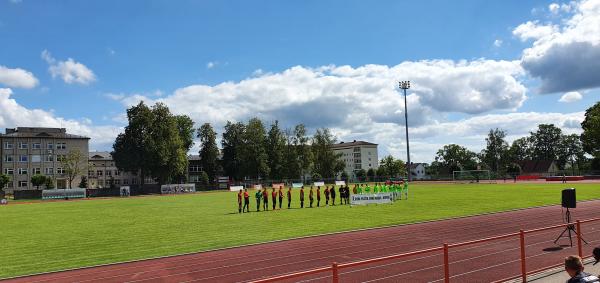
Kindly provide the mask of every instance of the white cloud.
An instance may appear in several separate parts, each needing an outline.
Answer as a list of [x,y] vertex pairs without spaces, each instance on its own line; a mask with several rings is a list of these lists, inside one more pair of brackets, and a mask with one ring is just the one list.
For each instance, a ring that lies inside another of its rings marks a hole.
[[551,3],[548,8],[551,13],[556,14],[560,11],[560,5],[556,3]]
[[538,21],[529,21],[525,23],[518,26],[514,29],[512,33],[516,36],[522,41],[526,41],[530,39],[539,39],[544,37],[549,36],[556,32],[557,32],[557,27],[552,25],[540,25]]
[[557,15],[562,12],[568,13],[571,12],[572,8],[572,4],[573,5],[576,3],[574,2],[570,3],[563,3],[559,4],[557,3],[553,3],[549,4],[548,9],[552,15]]
[[524,50],[521,59],[523,68],[533,77],[541,80],[540,93],[546,93],[561,92],[599,87],[600,81],[598,75],[600,71],[600,0],[585,0],[570,4],[569,9],[573,9],[574,13],[570,18],[562,20],[560,26],[537,26],[537,22],[528,22],[519,26],[512,32],[523,39],[531,38],[535,39],[531,47]]
[[215,62],[209,62],[206,64],[206,67],[207,69],[211,69],[215,67],[217,63]]
[[20,88],[35,88],[38,84],[38,80],[31,72],[18,68],[13,69],[0,65],[0,84],[3,84],[9,87]]
[[14,4],[18,4],[22,2],[22,0],[10,0],[10,2]]
[[92,70],[87,67],[81,63],[75,61],[71,58],[69,58],[65,61],[59,61],[52,57],[49,51],[44,50],[41,55],[42,59],[44,59],[49,65],[49,71],[53,78],[60,77],[65,83],[69,84],[76,83],[86,85],[95,81],[96,81],[96,77]]
[[576,91],[571,91],[573,92],[568,92],[561,96],[561,97],[559,100],[559,102],[563,102],[568,103],[578,101],[582,99],[582,94]]
[[501,47],[503,43],[503,41],[499,39],[496,39],[493,44],[495,47]]
[[61,127],[66,128],[69,133],[82,135],[90,137],[90,149],[110,149],[115,138],[122,128],[113,126],[92,126],[90,120],[84,118],[80,120],[66,119],[59,117],[48,111],[39,109],[29,109],[21,105],[14,99],[11,96],[13,92],[10,88],[0,88],[0,128],[21,127],[29,126],[52,127]]

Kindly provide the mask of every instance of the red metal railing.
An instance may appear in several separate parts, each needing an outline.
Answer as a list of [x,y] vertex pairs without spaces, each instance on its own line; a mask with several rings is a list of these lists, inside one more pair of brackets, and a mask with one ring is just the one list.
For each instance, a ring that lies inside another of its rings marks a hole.
[[328,266],[301,271],[250,281],[252,283],[260,283],[273,282],[326,272],[332,272],[332,282],[339,283],[339,275],[340,269],[353,267],[377,262],[397,259],[434,252],[443,251],[444,282],[449,283],[451,278],[450,273],[450,262],[449,257],[451,249],[454,248],[497,240],[512,238],[518,236],[520,244],[520,268],[521,274],[503,279],[495,282],[499,282],[521,278],[523,282],[527,282],[527,276],[536,273],[563,265],[562,263],[530,271],[527,271],[526,243],[525,245],[526,235],[563,227],[568,227],[568,225],[576,225],[576,234],[578,255],[583,258],[582,236],[581,224],[591,222],[600,221],[600,218],[591,218],[593,219],[580,220],[570,223],[559,224],[545,227],[527,230],[520,230],[519,232],[451,244],[445,243],[440,247],[426,249],[404,253],[385,256],[345,263],[340,264],[335,262]]

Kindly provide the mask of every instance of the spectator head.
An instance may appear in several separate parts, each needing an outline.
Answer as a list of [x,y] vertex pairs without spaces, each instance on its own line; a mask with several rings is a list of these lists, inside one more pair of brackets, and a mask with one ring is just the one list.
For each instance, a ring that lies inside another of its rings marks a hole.
[[595,260],[594,265],[596,265],[600,260],[600,247],[596,247],[595,249],[594,247],[593,253],[592,253]]
[[582,259],[578,256],[569,256],[565,258],[565,269],[568,274],[572,277],[573,277],[580,272],[584,271],[584,265],[583,267]]

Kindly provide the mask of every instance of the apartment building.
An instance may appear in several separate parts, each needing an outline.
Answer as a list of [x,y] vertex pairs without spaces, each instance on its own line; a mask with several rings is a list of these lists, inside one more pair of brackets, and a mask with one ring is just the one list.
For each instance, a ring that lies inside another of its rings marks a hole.
[[350,178],[354,179],[356,177],[355,172],[362,169],[367,170],[371,169],[376,169],[379,167],[378,160],[378,145],[376,144],[363,141],[358,141],[354,140],[353,142],[341,142],[332,146],[333,151],[336,153],[342,153],[340,158],[345,164],[344,170]]
[[89,152],[88,169],[88,188],[92,189],[101,188],[110,188],[112,184],[116,187],[140,184],[140,177],[137,175],[130,172],[125,172],[118,170],[110,152],[104,151],[97,151],[95,152]]
[[[56,188],[67,188],[68,184],[68,180],[60,160],[66,156],[70,151],[79,151],[82,153],[81,168],[85,168],[87,164],[87,154],[89,146],[89,137],[70,134],[67,133],[65,128],[18,127],[16,128],[7,128],[4,134],[0,134],[0,172],[9,176],[11,180],[4,189],[9,193],[15,190],[27,190],[36,189],[31,183],[31,177],[34,175],[45,175],[51,177]],[[77,186],[81,180],[81,176],[77,176],[73,182],[73,186]],[[85,169],[82,169],[82,175],[85,175]]]

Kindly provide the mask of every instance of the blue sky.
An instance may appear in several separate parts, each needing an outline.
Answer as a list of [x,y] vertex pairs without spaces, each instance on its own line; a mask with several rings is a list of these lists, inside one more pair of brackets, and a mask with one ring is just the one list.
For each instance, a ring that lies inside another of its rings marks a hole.
[[[0,127],[36,125],[63,126],[74,132],[91,135],[93,149],[109,150],[114,136],[122,129],[124,109],[140,100],[165,102],[174,112],[190,115],[198,125],[209,121],[219,129],[226,120],[246,120],[252,116],[259,116],[267,121],[280,120],[286,126],[306,121],[310,128],[325,126],[332,128],[340,140],[362,139],[380,143],[380,153],[403,157],[403,103],[396,87],[396,80],[411,79],[414,85],[409,102],[409,121],[415,120],[415,160],[430,161],[436,149],[447,143],[459,143],[477,151],[482,148],[486,129],[497,126],[507,129],[511,139],[525,134],[539,123],[554,122],[569,132],[580,132],[574,122],[582,119],[582,112],[599,99],[600,67],[592,60],[600,57],[600,35],[594,27],[600,18],[597,0],[570,2],[536,1],[33,1],[0,0],[0,67],[0,87],[5,93],[0,98]],[[568,58],[571,48],[586,56]],[[585,66],[563,66],[566,59]]]

